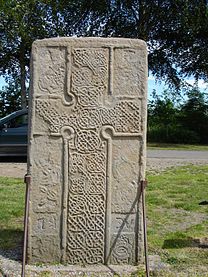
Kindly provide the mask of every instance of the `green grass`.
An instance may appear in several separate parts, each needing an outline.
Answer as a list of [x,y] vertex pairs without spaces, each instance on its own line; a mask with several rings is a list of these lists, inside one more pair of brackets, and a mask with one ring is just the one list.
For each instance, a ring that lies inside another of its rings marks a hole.
[[[171,272],[161,272],[153,276],[198,276],[202,277],[207,276],[204,272],[208,271],[208,250],[198,247],[197,240],[208,236],[208,222],[207,218],[208,212],[208,205],[198,205],[202,200],[208,200],[208,166],[185,166],[172,169],[157,175],[151,175],[147,176],[149,183],[146,194],[148,225],[148,234],[149,254],[156,254],[161,256],[163,262],[168,263],[171,268]],[[0,247],[5,249],[14,247],[22,242],[23,226],[24,196],[25,186],[20,179],[0,177]],[[189,270],[188,275],[176,275],[176,272],[185,272]],[[137,276],[145,276],[142,270]]]
[[190,150],[204,151],[208,151],[208,145],[196,145],[182,144],[178,144],[160,143],[149,143],[148,142],[147,147],[150,151],[151,149],[154,150],[158,149],[161,150],[187,150],[192,151]]
[[[208,200],[208,166],[186,166],[170,170],[158,175],[148,176],[149,184],[147,190],[147,198],[148,230],[149,248],[151,254],[159,254],[164,262],[170,264],[173,270],[181,271],[189,269],[193,271],[205,266],[208,273],[208,250],[198,247],[197,239],[208,236],[208,205],[198,205],[201,201]],[[192,275],[195,276],[208,276],[201,273],[203,275]]]
[[23,224],[24,204],[24,200],[25,186],[21,179],[14,178],[0,177],[0,235],[0,247],[5,249],[14,247],[21,242],[23,233]]

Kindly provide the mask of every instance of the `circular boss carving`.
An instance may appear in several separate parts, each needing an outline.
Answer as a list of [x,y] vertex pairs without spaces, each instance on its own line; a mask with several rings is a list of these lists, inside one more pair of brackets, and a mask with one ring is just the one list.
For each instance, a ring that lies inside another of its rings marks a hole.
[[99,148],[101,142],[99,136],[98,138],[98,134],[94,131],[90,130],[85,130],[80,132],[78,132],[76,138],[76,147],[79,152],[87,153]]

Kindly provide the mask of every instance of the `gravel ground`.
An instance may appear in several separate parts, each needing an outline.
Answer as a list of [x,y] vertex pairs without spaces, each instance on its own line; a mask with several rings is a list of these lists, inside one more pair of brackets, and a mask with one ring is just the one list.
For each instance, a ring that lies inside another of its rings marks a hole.
[[205,159],[176,159],[152,158],[148,158],[147,161],[147,171],[150,173],[158,173],[163,171],[169,168],[180,166],[189,165],[207,165],[208,163],[208,158],[207,160]]
[[0,165],[0,176],[12,177],[17,178],[24,178],[25,173],[26,175],[27,168],[27,164],[25,163],[13,163],[1,162]]

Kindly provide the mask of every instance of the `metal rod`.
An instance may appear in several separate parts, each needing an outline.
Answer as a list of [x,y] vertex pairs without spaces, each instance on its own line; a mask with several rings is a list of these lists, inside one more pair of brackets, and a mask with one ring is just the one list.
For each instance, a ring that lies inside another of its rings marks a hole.
[[141,181],[141,187],[142,203],[143,220],[144,242],[144,246],[145,262],[146,276],[148,277],[150,276],[149,269],[148,251],[147,234],[146,216],[145,199],[145,186],[147,183],[147,181]]
[[28,227],[28,223],[29,205],[29,196],[30,190],[29,185],[30,187],[31,176],[29,175],[25,175],[25,177],[24,181],[26,185],[25,202],[24,222],[24,234],[23,249],[22,266],[21,277],[25,277],[25,269],[26,261],[27,243],[27,239]]

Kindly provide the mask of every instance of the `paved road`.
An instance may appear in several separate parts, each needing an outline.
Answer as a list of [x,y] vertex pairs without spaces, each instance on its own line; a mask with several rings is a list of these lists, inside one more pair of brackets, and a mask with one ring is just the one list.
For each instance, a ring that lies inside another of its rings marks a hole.
[[[147,158],[158,158],[165,159],[163,158],[172,159],[191,159],[189,160],[196,159],[198,160],[203,159],[207,159],[208,161],[208,151],[197,151],[177,150],[147,150]],[[26,158],[16,157],[0,157],[0,163],[2,162],[13,163],[17,162],[18,163],[26,163]]]
[[193,159],[200,160],[208,160],[208,151],[193,151],[175,150],[148,150],[147,153],[147,157],[150,158],[170,159],[178,159],[195,160]]
[[[168,168],[175,166],[180,166],[190,164],[201,165],[205,164],[206,166],[208,163],[208,151],[185,151],[179,150],[181,151],[173,150],[147,150],[147,170],[150,171],[159,172]],[[14,158],[0,158],[0,176],[16,177],[23,178],[26,172],[26,159]]]

